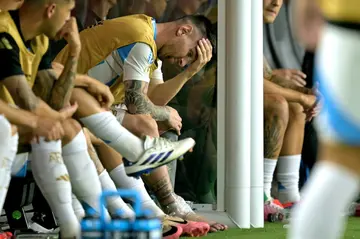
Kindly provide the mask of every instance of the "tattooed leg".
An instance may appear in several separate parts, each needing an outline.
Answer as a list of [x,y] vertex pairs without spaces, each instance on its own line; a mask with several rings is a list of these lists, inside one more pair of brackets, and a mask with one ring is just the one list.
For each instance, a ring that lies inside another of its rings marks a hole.
[[280,153],[282,147],[284,135],[287,127],[289,115],[288,110],[288,104],[286,100],[280,96],[272,95],[264,95],[264,157],[270,159],[277,159]]
[[146,184],[155,195],[161,206],[166,206],[174,202],[175,200],[173,188],[171,184],[170,179],[166,165],[153,171],[150,175],[142,177],[144,181]]
[[264,97],[264,191],[267,197],[271,199],[271,190],[274,172],[277,164],[277,160],[279,156],[282,147],[284,135],[287,127],[289,115],[288,108],[288,104],[286,100],[280,96],[274,95],[265,94]]

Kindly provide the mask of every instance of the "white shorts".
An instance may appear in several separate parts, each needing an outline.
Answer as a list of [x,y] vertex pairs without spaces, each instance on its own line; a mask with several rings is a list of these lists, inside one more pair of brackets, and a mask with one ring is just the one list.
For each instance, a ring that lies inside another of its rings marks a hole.
[[124,117],[127,111],[127,108],[125,104],[116,104],[118,105],[113,105],[111,106],[111,110],[114,115],[117,119],[117,121],[121,124],[122,124]]
[[322,39],[317,50],[315,73],[315,78],[319,84],[320,91],[324,99],[324,103],[322,111],[317,121],[320,137],[324,140],[344,143],[346,144],[360,146],[360,57],[360,31],[353,30],[329,24],[324,28]]

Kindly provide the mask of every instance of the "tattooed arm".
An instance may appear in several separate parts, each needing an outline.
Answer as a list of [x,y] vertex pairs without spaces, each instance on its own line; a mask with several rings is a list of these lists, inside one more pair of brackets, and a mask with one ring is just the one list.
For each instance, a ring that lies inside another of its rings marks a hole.
[[154,105],[148,97],[147,94],[148,87],[148,83],[144,81],[136,80],[126,80],[125,83],[125,103],[127,107],[130,114],[149,114],[157,121],[166,121],[169,119],[170,113],[167,107],[163,106],[158,106]]
[[51,94],[52,89],[55,81],[57,80],[57,76],[53,70],[49,69],[50,70],[43,70],[39,71],[36,78],[32,89],[36,96],[37,96],[41,99],[46,102],[49,102]]
[[47,56],[44,56],[40,65],[40,69],[43,69],[38,71],[37,76],[34,83],[33,90],[36,95],[44,101],[48,103],[50,107],[55,110],[59,110],[63,108],[65,104],[69,102],[69,100],[72,90],[75,73],[77,65],[75,57],[70,57],[59,77],[56,70],[52,69],[50,61],[47,61]]
[[[52,90],[51,95],[49,102],[49,105],[56,110],[59,110],[63,108],[70,100],[70,98],[74,84],[76,74],[78,57],[70,56],[69,57],[61,74],[59,78],[55,83]],[[53,75],[56,76],[55,72]]]
[[18,75],[14,76],[8,77],[2,81],[5,87],[7,88],[15,103],[17,105],[21,108],[32,112],[39,116],[43,116],[56,119],[61,119],[61,115],[57,112],[50,108],[46,103],[36,96],[30,87],[24,75]]

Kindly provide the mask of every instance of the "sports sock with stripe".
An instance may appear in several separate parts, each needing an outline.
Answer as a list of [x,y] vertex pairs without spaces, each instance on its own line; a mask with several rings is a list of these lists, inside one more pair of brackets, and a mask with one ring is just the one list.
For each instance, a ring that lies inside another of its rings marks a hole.
[[[107,207],[110,213],[110,214],[114,215],[116,214],[118,210],[122,211],[122,215],[125,217],[130,218],[134,218],[135,214],[123,200],[118,196],[112,196],[114,197],[109,197],[107,201],[108,205]],[[117,189],[113,181],[110,177],[110,176],[106,170],[104,170],[99,176],[101,184],[103,191],[116,191]]]
[[264,191],[267,197],[270,198],[271,198],[271,190],[273,178],[274,172],[276,168],[277,160],[275,159],[269,159],[265,158],[264,161]]
[[297,202],[300,200],[299,185],[299,172],[301,160],[301,155],[292,155],[288,156],[280,156],[278,160],[277,167],[276,177],[279,185],[278,190],[278,198],[282,203],[293,202]]
[[152,210],[157,217],[161,217],[165,214],[164,213],[155,203],[151,198],[146,189],[143,182],[141,178],[137,179],[132,177],[127,176],[125,169],[123,163],[118,166],[110,172],[110,175],[113,180],[118,188],[129,189],[137,190],[140,195],[141,204],[143,209],[148,209]]
[[94,164],[89,155],[87,149],[87,144],[85,136],[81,129],[80,132],[67,144],[63,147],[62,152],[65,164],[68,170],[70,176],[72,188],[73,192],[82,204],[85,210],[92,209],[99,213],[100,207],[99,198],[102,192],[100,181]]
[[29,157],[31,161],[31,166],[34,178],[42,193],[46,199],[58,222],[63,237],[68,238],[78,238],[80,231],[80,224],[73,210],[72,203],[72,190],[69,176],[61,154],[61,141],[55,141],[47,142],[41,137],[38,143],[32,143],[32,151]]

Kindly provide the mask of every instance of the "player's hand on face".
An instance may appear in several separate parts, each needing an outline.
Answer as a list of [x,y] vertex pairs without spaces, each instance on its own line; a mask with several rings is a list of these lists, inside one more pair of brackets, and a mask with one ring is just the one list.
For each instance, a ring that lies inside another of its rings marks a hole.
[[87,90],[90,94],[96,98],[102,107],[106,109],[110,109],[111,106],[114,102],[114,98],[112,93],[111,92],[109,87],[102,83],[88,76],[83,76],[88,78],[88,84]]
[[306,75],[306,74],[301,71],[294,69],[277,69],[272,71],[273,75],[284,79],[287,80],[291,81],[298,86],[303,87],[306,85],[306,81],[305,80],[307,76]]
[[168,106],[166,106],[169,112],[169,120],[167,122],[169,129],[174,129],[177,133],[179,136],[181,133],[182,123],[182,119],[179,115],[177,111],[173,108]]
[[211,60],[212,56],[213,47],[208,39],[201,39],[199,42],[197,47],[196,48],[197,53],[198,57],[197,58],[186,70],[193,74],[193,75],[197,73]]
[[37,139],[39,137],[44,137],[48,141],[58,140],[62,138],[64,134],[64,130],[60,121],[54,119],[42,117],[39,117],[38,120],[37,126],[33,131],[33,132]]
[[77,57],[79,54],[81,50],[81,43],[78,28],[76,21],[77,20],[73,17],[71,17],[65,24],[62,29],[61,29],[59,34],[60,38],[63,38],[68,42],[70,50],[70,55],[73,56]]

